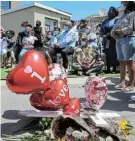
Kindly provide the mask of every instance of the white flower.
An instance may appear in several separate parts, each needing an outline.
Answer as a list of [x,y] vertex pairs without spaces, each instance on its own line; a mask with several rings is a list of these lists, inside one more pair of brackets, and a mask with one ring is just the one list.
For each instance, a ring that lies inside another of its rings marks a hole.
[[83,134],[82,133],[78,131],[74,131],[73,133],[72,131],[72,136],[77,139],[82,139],[83,138]]
[[74,131],[73,128],[69,127],[68,129],[67,127],[66,134],[66,135],[71,136],[73,131]]

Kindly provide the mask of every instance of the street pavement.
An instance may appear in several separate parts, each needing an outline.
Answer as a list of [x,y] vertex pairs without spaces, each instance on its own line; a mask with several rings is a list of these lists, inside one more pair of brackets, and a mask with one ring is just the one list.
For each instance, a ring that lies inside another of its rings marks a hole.
[[[26,121],[30,118],[28,118],[18,115],[18,111],[23,110],[30,110],[35,109],[30,105],[29,100],[29,95],[17,95],[9,91],[6,85],[5,81],[1,81],[1,86],[2,90],[1,97],[1,112],[2,116],[1,121],[1,133],[4,134],[12,134],[12,132],[23,126]],[[135,102],[131,101],[130,99],[131,95],[134,95],[135,93],[135,92],[129,93],[124,93],[120,91],[116,91],[114,88],[115,85],[119,83],[119,78],[106,78],[106,81],[108,85],[108,97],[104,105],[101,110],[101,111],[108,112],[116,112],[121,115],[121,119],[122,119],[126,118],[130,120],[133,126],[135,127]],[[81,100],[85,100],[84,85],[86,81],[87,77],[72,77],[74,78],[69,78],[68,80],[70,91],[70,96],[80,98]],[[135,141],[135,137],[131,136],[130,137],[130,141]]]

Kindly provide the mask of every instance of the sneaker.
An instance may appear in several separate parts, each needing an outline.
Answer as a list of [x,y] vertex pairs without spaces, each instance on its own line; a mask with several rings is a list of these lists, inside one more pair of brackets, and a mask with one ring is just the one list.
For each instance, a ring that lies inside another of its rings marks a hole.
[[134,101],[135,101],[135,95],[133,96],[131,96],[131,100]]
[[117,85],[113,88],[117,89],[121,89],[120,90],[125,88],[127,86],[123,86],[121,83]]

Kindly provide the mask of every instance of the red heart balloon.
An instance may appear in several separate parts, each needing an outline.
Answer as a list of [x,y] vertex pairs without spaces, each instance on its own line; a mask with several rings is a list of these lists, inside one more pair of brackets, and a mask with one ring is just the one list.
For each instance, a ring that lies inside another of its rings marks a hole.
[[22,61],[18,64],[16,68],[11,71],[8,75],[6,79],[7,83],[9,89],[14,92],[17,93],[27,94],[44,90],[48,87],[50,86],[49,75],[48,70],[48,66],[46,61],[41,53],[37,51],[33,50],[29,51],[23,56],[23,57]]
[[[35,93],[31,95],[29,99],[32,106],[37,109],[40,110],[57,110],[63,107],[60,106],[62,105],[57,105],[57,103],[55,103],[51,100],[44,97],[43,96],[42,92],[38,92],[40,93]],[[59,101],[59,99],[57,98],[55,99],[58,99],[58,103]]]
[[80,101],[76,98],[72,98],[69,103],[69,104],[64,107],[63,110],[64,114],[71,115],[79,115],[80,114],[80,110],[81,106],[80,105]]
[[67,83],[62,79],[57,79],[51,82],[51,89],[50,89],[44,93],[44,98],[45,96],[44,100],[46,97],[48,98],[54,102],[55,104],[54,103],[54,107],[56,103],[56,105],[60,105],[60,107],[68,104],[70,100],[69,95],[69,91]]
[[35,93],[31,95],[29,99],[32,106],[35,107],[35,108],[40,110],[43,106],[42,103],[42,94],[40,93]]

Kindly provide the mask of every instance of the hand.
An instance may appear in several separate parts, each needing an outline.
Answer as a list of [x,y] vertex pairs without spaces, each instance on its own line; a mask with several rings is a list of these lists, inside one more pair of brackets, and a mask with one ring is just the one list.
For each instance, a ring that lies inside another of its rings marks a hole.
[[85,65],[82,65],[83,70],[84,69],[87,69],[89,67]]
[[121,37],[115,34],[114,38],[117,40],[121,39],[119,38]]
[[122,34],[122,30],[119,29],[115,31],[115,34],[119,34],[118,35]]

